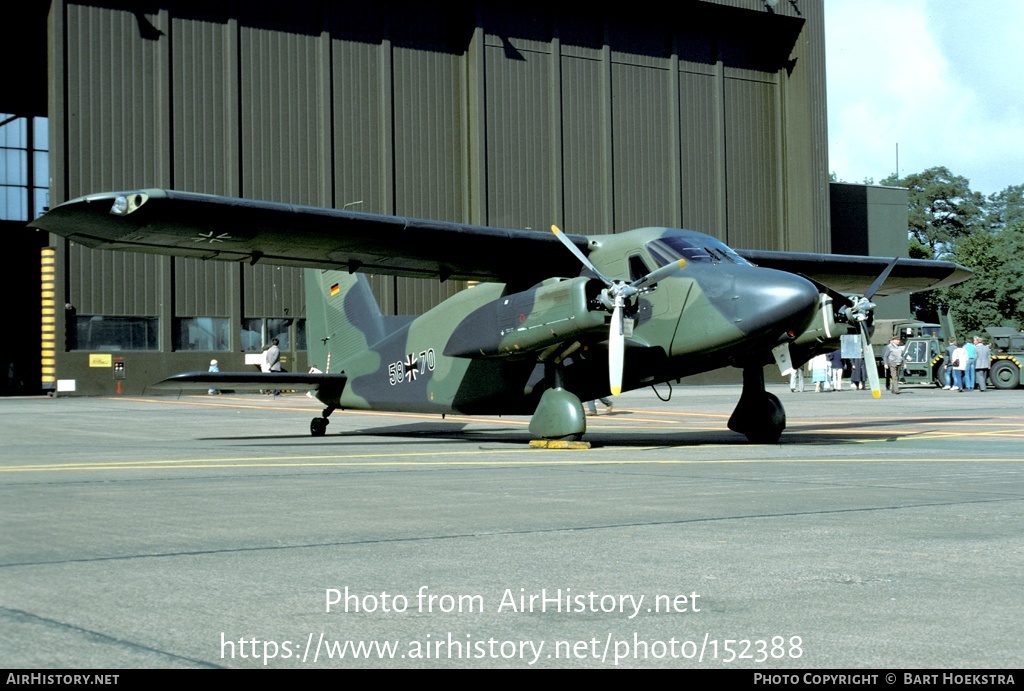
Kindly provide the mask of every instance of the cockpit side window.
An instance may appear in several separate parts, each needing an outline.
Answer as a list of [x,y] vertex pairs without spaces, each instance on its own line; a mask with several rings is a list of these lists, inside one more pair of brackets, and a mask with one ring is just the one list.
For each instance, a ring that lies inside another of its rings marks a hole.
[[650,273],[651,270],[641,256],[637,255],[633,255],[629,257],[630,280],[635,281]]

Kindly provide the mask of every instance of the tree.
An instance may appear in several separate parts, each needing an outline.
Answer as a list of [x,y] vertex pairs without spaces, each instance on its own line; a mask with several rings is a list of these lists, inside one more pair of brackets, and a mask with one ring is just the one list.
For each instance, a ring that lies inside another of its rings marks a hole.
[[944,292],[944,300],[953,313],[960,333],[964,336],[982,331],[987,326],[1010,326],[1018,329],[1024,327],[1024,219],[1012,222],[1001,229],[986,228],[978,230],[958,243],[951,259],[973,270],[975,275],[966,282],[947,288]]
[[1009,186],[1002,191],[989,196],[986,207],[985,223],[994,230],[1001,230],[1009,224],[1024,221],[1024,185]]
[[909,215],[910,257],[941,259],[954,250],[957,242],[983,224],[985,200],[983,195],[970,189],[968,179],[954,175],[945,167],[939,166],[901,178],[894,174],[882,180],[881,185],[906,187],[909,191]]

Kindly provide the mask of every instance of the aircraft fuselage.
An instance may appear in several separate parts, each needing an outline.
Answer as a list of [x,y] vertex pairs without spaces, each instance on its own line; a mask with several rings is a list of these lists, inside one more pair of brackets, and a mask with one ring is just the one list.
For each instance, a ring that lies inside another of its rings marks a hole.
[[[349,381],[339,398],[323,402],[337,407],[418,412],[496,414],[533,414],[542,391],[559,384],[583,400],[609,395],[607,345],[609,312],[597,299],[604,284],[585,275],[549,280],[519,292],[504,284],[481,284],[461,292],[340,364]],[[604,275],[625,278],[682,257],[686,266],[637,298],[625,311],[633,329],[626,339],[623,391],[728,366],[770,362],[770,349],[804,330],[814,314],[819,294],[811,282],[792,274],[750,265],[717,240],[693,231],[643,229],[612,236],[594,236],[589,257]]]

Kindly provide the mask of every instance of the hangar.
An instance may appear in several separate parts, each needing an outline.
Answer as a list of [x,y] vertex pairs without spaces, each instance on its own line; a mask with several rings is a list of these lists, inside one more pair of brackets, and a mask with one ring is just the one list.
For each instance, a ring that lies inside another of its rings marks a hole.
[[[29,153],[46,144],[48,187],[25,183],[28,214],[84,194],[119,189],[164,188],[513,228],[545,229],[552,223],[578,233],[616,232],[652,224],[694,228],[743,248],[831,251],[827,152],[823,4],[821,0],[687,0],[668,16],[652,5],[565,10],[551,3],[419,2],[340,3],[321,1],[222,3],[185,1],[52,0],[26,19],[45,40],[35,53],[49,66],[44,110],[40,108],[38,79],[33,79],[34,105],[0,108],[39,136],[25,144]],[[43,390],[63,386],[80,394],[137,393],[172,373],[205,368],[212,357],[236,372],[272,338],[280,338],[288,369],[304,370],[306,364],[302,275],[298,269],[93,251],[56,237],[41,240],[43,305],[36,356]],[[379,275],[371,280],[384,311],[393,314],[420,313],[464,286]],[[22,261],[40,261],[31,242]]]

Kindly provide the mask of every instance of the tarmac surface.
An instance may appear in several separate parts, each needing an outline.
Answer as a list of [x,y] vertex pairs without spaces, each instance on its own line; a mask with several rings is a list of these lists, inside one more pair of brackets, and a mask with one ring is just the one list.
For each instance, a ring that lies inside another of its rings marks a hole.
[[783,669],[808,668],[1020,668],[1024,662],[1024,390],[960,393],[912,387],[874,401],[866,391],[792,394],[785,386],[770,387],[787,407],[788,427],[779,444],[757,446],[725,429],[739,386],[675,387],[667,404],[649,389],[618,397],[613,413],[589,418],[590,450],[531,450],[526,418],[447,417],[342,411],[333,414],[327,437],[309,437],[308,424],[321,406],[302,395],[0,399],[0,660],[14,668],[657,667]]

